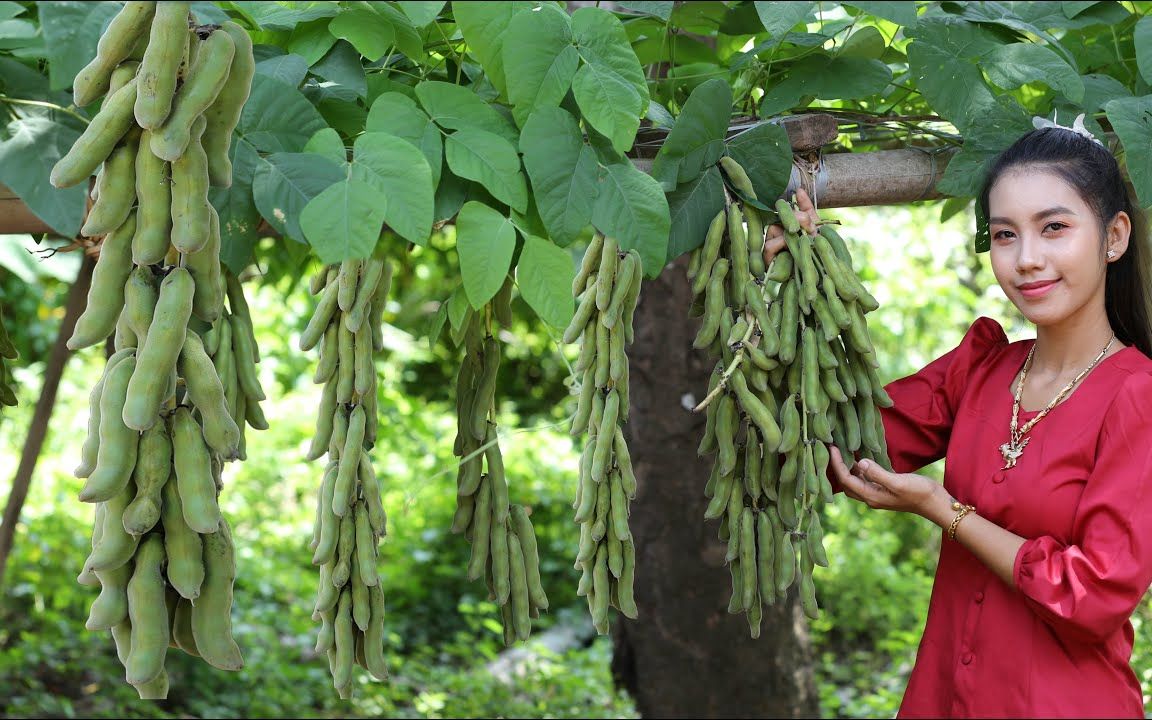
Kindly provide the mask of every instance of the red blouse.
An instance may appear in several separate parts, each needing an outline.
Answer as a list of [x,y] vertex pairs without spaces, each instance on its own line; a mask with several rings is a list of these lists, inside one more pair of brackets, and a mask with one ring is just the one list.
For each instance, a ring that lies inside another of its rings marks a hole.
[[[983,316],[971,325],[960,345],[918,372],[886,386],[895,406],[882,412],[890,458],[896,472],[912,472],[946,456],[944,485],[956,500],[976,506],[978,515],[1027,539],[1015,559],[1011,588],[958,542],[943,539],[926,625],[898,717],[1144,717],[1141,686],[1129,664],[1134,636],[1130,616],[1152,582],[1152,361],[1135,347],[1127,347],[1102,361],[1073,393],[1033,428],[1028,446],[1015,467],[1007,471],[998,447],[1009,439],[1013,382],[1034,340],[1009,343],[1000,324]],[[1020,410],[1021,425],[1037,413]]]

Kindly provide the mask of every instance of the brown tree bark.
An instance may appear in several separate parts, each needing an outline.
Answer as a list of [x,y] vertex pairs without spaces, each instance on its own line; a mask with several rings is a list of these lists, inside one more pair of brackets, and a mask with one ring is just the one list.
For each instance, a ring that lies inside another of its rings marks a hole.
[[71,287],[66,304],[64,318],[46,364],[43,383],[30,425],[0,526],[0,585],[2,585],[7,562],[13,546],[16,527],[28,492],[37,461],[45,440],[57,393],[66,363],[71,354],[66,344],[74,329],[78,318],[85,308],[88,291],[95,262],[91,256],[85,254],[76,280]]
[[685,276],[686,258],[682,259],[645,284],[635,320],[636,342],[630,349],[631,409],[625,429],[638,482],[630,523],[637,550],[635,593],[640,618],[634,622],[617,615],[613,623],[614,654],[612,669],[618,683],[630,692],[642,717],[678,718],[815,717],[819,715],[806,622],[793,591],[786,604],[766,606],[759,640],[752,640],[745,615],[726,612],[731,594],[731,577],[723,562],[726,546],[717,539],[718,523],[702,519],[707,502],[703,492],[713,457],[699,458],[696,451],[704,426],[704,414],[694,414],[685,406],[703,399],[715,360],[691,347],[698,323],[686,317],[693,296]]

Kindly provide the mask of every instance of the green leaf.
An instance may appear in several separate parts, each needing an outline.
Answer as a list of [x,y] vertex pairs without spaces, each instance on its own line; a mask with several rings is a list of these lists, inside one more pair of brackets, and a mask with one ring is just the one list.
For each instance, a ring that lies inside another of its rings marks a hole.
[[653,178],[626,162],[609,166],[601,180],[592,214],[592,224],[604,234],[615,237],[624,251],[635,247],[639,252],[646,275],[651,278],[658,275],[666,261],[670,227],[669,207],[664,192]]
[[995,48],[984,55],[981,66],[991,82],[1001,89],[1012,90],[1034,81],[1040,81],[1063,95],[1073,102],[1081,102],[1084,94],[1084,84],[1077,72],[1048,47],[1033,43],[1016,43]]
[[505,281],[516,246],[516,231],[509,218],[480,202],[471,201],[464,204],[456,218],[456,241],[462,280],[468,299],[473,308],[479,310],[496,294]]
[[77,73],[95,57],[97,44],[103,28],[119,11],[121,6],[117,3],[99,2],[54,1],[37,3],[39,19],[43,33],[49,68],[50,88],[54,90],[70,88]]
[[80,135],[77,130],[46,117],[33,116],[14,120],[6,126],[8,138],[0,140],[0,181],[11,189],[33,213],[60,235],[67,238],[75,237],[82,223],[86,208],[87,183],[61,189],[53,187],[48,180],[52,168],[58,160],[66,154]]
[[434,21],[447,3],[443,0],[436,1],[414,0],[405,1],[401,0],[398,4],[413,24],[419,27],[425,27]]
[[1089,0],[1085,1],[1071,1],[1061,2],[1061,8],[1065,16],[1070,19],[1074,18],[1085,10],[1097,4],[1100,0]]
[[318,154],[332,161],[341,167],[347,164],[347,151],[337,131],[331,128],[324,128],[313,135],[303,147],[303,152]]
[[3,0],[0,4],[0,20],[8,20],[17,17],[25,12],[25,8],[20,5],[19,3],[8,0]]
[[671,262],[681,255],[702,245],[706,235],[708,227],[716,213],[724,208],[724,187],[719,168],[713,166],[693,180],[682,185],[667,195],[671,221],[667,260]]
[[520,160],[514,146],[502,137],[480,129],[468,127],[458,130],[447,138],[445,150],[449,168],[460,177],[480,182],[498,200],[507,204],[521,212],[525,212],[527,205],[527,190],[524,176],[520,169]]
[[455,330],[463,329],[463,325],[470,310],[469,303],[462,285],[454,290],[447,303],[448,309],[448,316],[451,328]]
[[517,265],[516,276],[521,296],[540,318],[556,328],[564,328],[570,323],[574,314],[574,304],[571,287],[575,273],[572,261],[568,253],[547,240],[530,235],[525,238],[524,247]]
[[289,53],[260,61],[255,66],[255,73],[269,77],[292,87],[298,88],[307,75],[309,65],[306,59],[293,53]]
[[365,130],[372,132],[387,132],[409,141],[414,145],[419,146],[420,140],[429,122],[429,116],[417,106],[416,102],[407,96],[396,92],[389,92],[381,95],[374,101],[370,109],[366,123]]
[[417,85],[415,89],[416,95],[424,109],[435,123],[447,129],[477,128],[498,135],[513,144],[517,142],[519,133],[511,122],[488,103],[478,96],[472,88],[440,81],[425,81]]
[[1126,168],[1142,207],[1152,206],[1152,144],[1149,140],[1152,136],[1152,95],[1146,95],[1141,97],[1123,98],[1110,101],[1104,106],[1107,117],[1123,145]]
[[379,61],[396,44],[396,33],[392,23],[378,13],[368,9],[355,8],[350,10],[344,10],[329,23],[329,31],[334,37],[347,40],[353,45],[358,52],[371,62]]
[[269,155],[257,169],[253,181],[252,191],[255,204],[263,217],[280,233],[298,241],[304,241],[304,235],[300,226],[301,212],[310,201],[330,186],[343,180],[345,176],[344,164],[318,154],[305,153],[276,153]]
[[528,119],[521,134],[520,143],[524,164],[532,183],[535,201],[542,220],[552,240],[559,245],[566,246],[575,240],[591,220],[593,200],[597,191],[598,164],[595,153],[583,140],[578,123],[572,115],[560,108],[541,108],[534,112]]
[[1031,122],[1022,116],[1014,119],[1005,118],[976,127],[965,136],[965,141],[962,150],[951,158],[943,176],[936,186],[939,191],[948,195],[972,197],[978,195],[989,161],[1032,128]]
[[429,344],[430,351],[434,351],[437,343],[442,333],[448,317],[448,302],[441,302],[435,315],[430,319],[426,333]]
[[988,30],[958,18],[950,17],[922,18],[915,27],[905,32],[914,40],[908,47],[909,69],[916,86],[936,112],[950,121],[965,134],[970,127],[979,123],[986,109],[996,104],[996,98],[984,79],[978,65],[980,58],[1001,44]]
[[848,57],[865,59],[880,60],[884,55],[887,48],[887,43],[882,33],[875,26],[865,26],[851,34],[837,53],[838,57]]
[[318,19],[336,16],[342,10],[337,3],[327,2],[272,2],[238,1],[233,4],[242,10],[264,29],[291,30],[299,24]]
[[308,202],[301,213],[300,225],[305,236],[323,263],[332,263],[354,258],[366,258],[372,254],[379,236],[384,217],[384,207],[380,200],[380,191],[373,185],[349,172],[345,179],[332,185]]
[[252,185],[256,169],[262,161],[257,151],[242,132],[245,120],[242,114],[241,123],[229,149],[233,170],[233,182],[230,188],[210,188],[209,200],[216,208],[219,216],[222,242],[221,261],[234,272],[239,273],[251,262],[254,247],[258,237],[257,231],[260,217],[252,196]]
[[471,53],[480,63],[493,86],[502,94],[507,94],[502,50],[505,38],[505,33],[514,14],[533,8],[533,3],[516,0],[509,2],[471,2],[453,3],[452,10],[454,19]]
[[208,0],[199,0],[191,3],[190,9],[195,17],[197,24],[221,24],[231,19],[229,15],[215,3]]
[[442,174],[440,181],[437,185],[435,197],[434,216],[435,222],[447,221],[454,217],[462,206],[467,201],[472,188],[479,187],[476,183],[462,179],[448,171]]
[[1134,31],[1134,42],[1137,65],[1145,82],[1152,83],[1152,15],[1144,15],[1136,24]]
[[269,77],[256,75],[253,80],[251,93],[242,113],[238,131],[258,150],[265,152],[293,152],[301,150],[306,142],[318,131],[328,126],[317,110],[296,88]]
[[803,97],[810,96],[819,99],[832,99],[849,100],[863,98],[881,93],[887,87],[892,77],[891,69],[879,60],[840,56],[812,55],[794,63],[785,79],[771,88],[765,95],[760,106],[760,117],[772,117],[797,106]]
[[671,18],[672,13],[675,3],[671,1],[661,1],[630,0],[615,3],[621,7],[641,13],[659,18],[666,22]]
[[689,97],[674,127],[665,140],[654,160],[651,173],[666,191],[674,190],[679,183],[698,177],[704,168],[718,162],[724,148],[723,142],[729,125],[733,100],[731,88],[727,81],[717,78],[713,78],[699,85]]
[[599,65],[585,64],[577,73],[573,82],[573,93],[584,119],[610,139],[613,148],[622,154],[632,147],[643,111],[641,98],[632,86],[619,75]]
[[558,106],[569,90],[579,63],[579,54],[573,43],[570,17],[563,11],[552,6],[543,6],[537,11],[520,13],[513,17],[508,27],[503,50],[504,67],[516,68],[516,72],[507,75],[507,93],[517,122],[522,126],[534,109],[542,107]]
[[359,54],[348,42],[340,40],[332,48],[320,61],[313,65],[312,72],[319,77],[337,84],[349,90],[356,96],[363,98],[367,95],[367,88],[365,72]]
[[770,2],[757,0],[754,5],[762,24],[772,38],[780,38],[798,24],[805,21],[809,16],[814,3],[810,2]]
[[620,78],[631,86],[639,99],[636,109],[637,114],[641,115],[645,112],[649,98],[648,87],[644,72],[619,19],[613,13],[594,7],[582,7],[572,14],[573,39],[584,62],[601,68],[605,71]]
[[392,25],[395,35],[395,46],[398,51],[411,60],[418,63],[422,61],[425,57],[423,41],[420,33],[405,14],[387,2],[374,1],[370,3],[373,10],[385,18]]
[[320,60],[329,50],[337,40],[329,30],[330,21],[326,19],[320,19],[298,25],[291,30],[286,46],[287,50],[304,58],[309,66]]
[[377,191],[376,204],[383,207],[383,219],[398,234],[413,243],[426,246],[431,231],[434,202],[434,189],[431,170],[424,155],[410,143],[387,133],[367,132],[357,138],[354,148],[353,177],[366,179]]
[[793,153],[786,130],[780,125],[769,123],[761,123],[733,137],[726,142],[728,154],[744,168],[751,179],[758,199],[770,205],[784,193],[792,173]]
[[853,0],[844,4],[857,8],[865,13],[883,18],[902,26],[909,27],[915,25],[917,21],[917,4],[906,0],[888,1],[873,1]]

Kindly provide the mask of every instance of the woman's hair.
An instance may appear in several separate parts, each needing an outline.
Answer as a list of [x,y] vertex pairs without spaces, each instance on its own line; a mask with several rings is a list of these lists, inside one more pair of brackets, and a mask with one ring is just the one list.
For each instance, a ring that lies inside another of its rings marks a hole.
[[1127,250],[1121,257],[1106,266],[1105,305],[1108,318],[1119,339],[1135,346],[1147,356],[1152,357],[1152,258],[1145,217],[1111,152],[1091,139],[1066,129],[1046,127],[1028,132],[993,160],[987,172],[978,201],[982,217],[987,218],[990,190],[1007,170],[1024,166],[1040,167],[1058,176],[1074,189],[1097,216],[1103,235],[1110,221],[1122,210],[1131,218],[1131,233]]

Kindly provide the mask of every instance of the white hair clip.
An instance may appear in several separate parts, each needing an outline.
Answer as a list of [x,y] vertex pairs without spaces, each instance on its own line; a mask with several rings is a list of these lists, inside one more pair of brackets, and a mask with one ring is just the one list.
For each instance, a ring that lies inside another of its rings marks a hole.
[[1085,127],[1084,122],[1085,114],[1081,113],[1075,119],[1071,127],[1061,125],[1052,120],[1040,117],[1033,117],[1032,121],[1034,128],[1040,129],[1041,128],[1052,127],[1070,131],[1091,140],[1099,145],[1103,146],[1103,143],[1098,139]]

